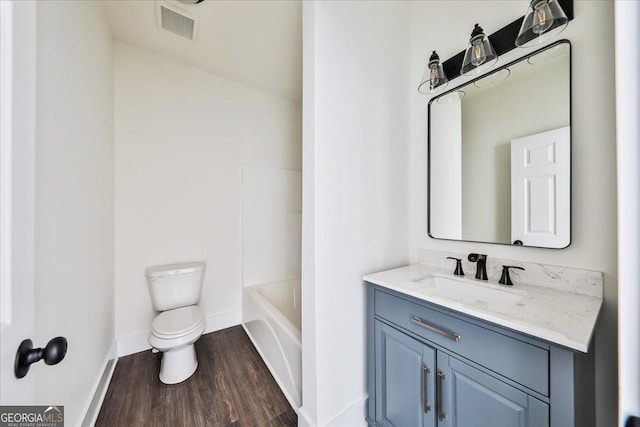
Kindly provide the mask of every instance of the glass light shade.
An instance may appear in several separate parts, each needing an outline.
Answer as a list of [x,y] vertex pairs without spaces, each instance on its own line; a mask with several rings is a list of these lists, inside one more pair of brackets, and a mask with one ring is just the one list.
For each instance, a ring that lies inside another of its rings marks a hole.
[[559,4],[557,0],[531,0],[530,4],[515,42],[516,46],[525,48],[537,46],[551,39],[561,33],[567,27],[569,20]]
[[437,98],[437,102],[441,104],[448,104],[454,102],[458,102],[462,100],[465,96],[466,94],[467,93],[462,90],[457,90],[448,94],[438,97]]
[[509,68],[504,68],[504,69],[494,72],[488,75],[484,76],[480,79],[474,81],[474,86],[478,88],[488,88],[493,87],[498,85],[504,81],[509,77],[511,72]]
[[426,69],[418,89],[419,92],[423,94],[429,94],[433,93],[437,90],[444,89],[448,84],[448,80],[444,72],[443,67],[437,54],[436,51],[433,51]]
[[480,74],[493,66],[498,61],[498,56],[495,51],[488,38],[484,33],[481,27],[476,23],[474,29],[472,32],[468,47],[465,53],[460,73],[464,75]]

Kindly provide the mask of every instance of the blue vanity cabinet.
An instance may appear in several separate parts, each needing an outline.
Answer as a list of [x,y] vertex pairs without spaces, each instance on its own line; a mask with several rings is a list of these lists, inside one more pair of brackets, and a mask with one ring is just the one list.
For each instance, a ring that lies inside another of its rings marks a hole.
[[375,390],[376,424],[380,426],[471,427],[549,427],[549,412],[547,404],[445,353],[427,345],[380,321],[375,319],[375,359],[376,369]]
[[591,427],[595,424],[593,366],[592,354],[579,353],[517,332],[377,285],[367,284],[367,357],[368,367],[367,374],[369,394],[367,420],[370,426],[488,427]]

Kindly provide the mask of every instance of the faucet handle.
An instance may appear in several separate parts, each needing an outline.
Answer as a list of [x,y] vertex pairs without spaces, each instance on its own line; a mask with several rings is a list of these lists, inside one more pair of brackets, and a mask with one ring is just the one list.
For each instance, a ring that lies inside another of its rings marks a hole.
[[511,286],[514,284],[513,283],[510,277],[509,270],[509,269],[513,269],[526,270],[523,268],[524,267],[503,265],[503,269],[501,277],[498,284],[502,284],[507,286]]
[[462,263],[461,265],[462,260],[459,258],[451,257],[447,257],[447,259],[457,260],[456,261],[456,267],[453,275],[464,276],[464,272],[462,268]]

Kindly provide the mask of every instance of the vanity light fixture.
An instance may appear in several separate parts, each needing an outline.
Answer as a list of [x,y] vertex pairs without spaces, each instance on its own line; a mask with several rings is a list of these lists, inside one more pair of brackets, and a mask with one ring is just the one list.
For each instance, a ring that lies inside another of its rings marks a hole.
[[[574,0],[529,0],[529,12],[526,16],[522,16],[496,31],[487,37],[480,26],[476,24],[471,36],[468,48],[441,62],[443,72],[449,82],[461,75],[473,76],[482,74],[497,62],[500,55],[504,55],[517,47],[526,47],[538,45],[557,35],[566,27],[568,22],[574,19]],[[419,87],[419,93],[430,94],[430,89],[436,89],[436,87],[430,88],[428,75],[426,72]],[[444,84],[437,87],[444,89]]]
[[498,56],[495,51],[488,38],[479,24],[476,24],[471,34],[468,47],[465,53],[464,58],[460,72],[461,75],[479,74],[493,66],[498,61]]
[[522,25],[515,41],[515,45],[522,48],[534,47],[558,35],[567,27],[569,20],[567,16],[560,5],[557,0],[531,0],[527,13],[524,18]]
[[438,55],[435,49],[429,59],[428,65],[425,71],[421,82],[418,88],[418,91],[423,94],[430,94],[439,89],[444,89],[448,84],[448,80]]

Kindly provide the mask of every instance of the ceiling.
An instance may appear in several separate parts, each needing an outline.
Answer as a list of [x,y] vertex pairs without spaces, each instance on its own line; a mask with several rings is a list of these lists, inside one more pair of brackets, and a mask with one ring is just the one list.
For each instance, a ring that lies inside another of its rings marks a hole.
[[[205,0],[199,4],[189,5],[173,1],[147,0],[105,0],[109,22],[115,39],[247,85],[295,102],[300,102],[302,89],[302,31],[301,0]],[[156,3],[167,3],[183,10],[196,18],[199,29],[194,40],[187,40],[159,28],[156,24]]]

